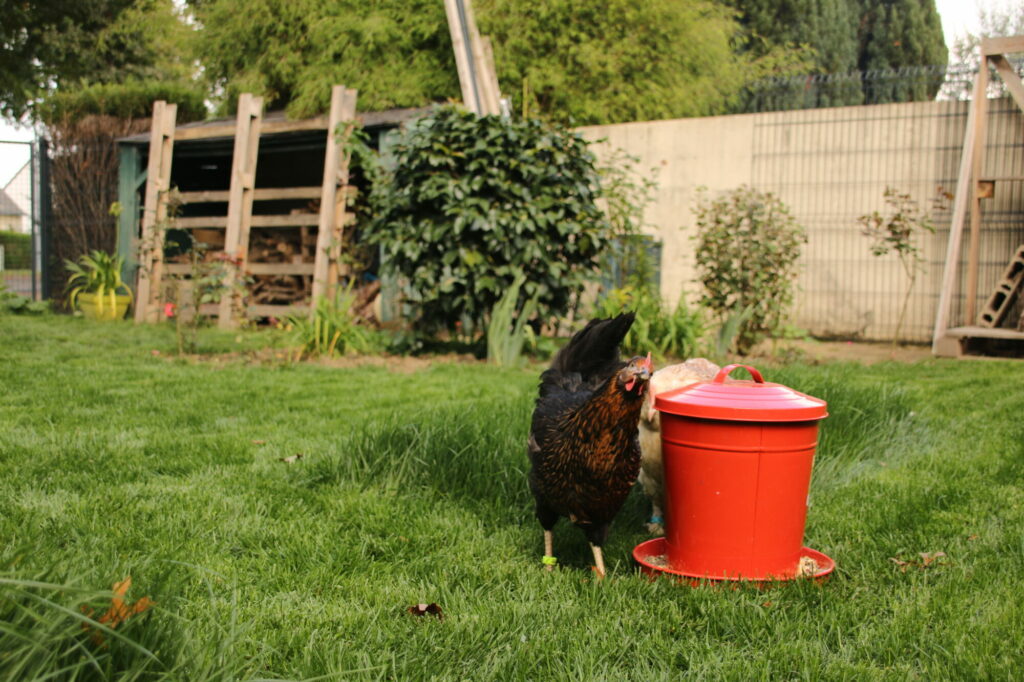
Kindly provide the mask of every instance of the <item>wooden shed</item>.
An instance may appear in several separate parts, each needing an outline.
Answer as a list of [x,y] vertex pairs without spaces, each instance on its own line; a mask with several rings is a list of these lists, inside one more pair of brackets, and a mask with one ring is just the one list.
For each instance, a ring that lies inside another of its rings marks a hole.
[[186,279],[191,267],[173,235],[189,234],[216,254],[236,262],[249,280],[244,312],[232,309],[232,295],[225,295],[219,304],[207,305],[202,312],[218,316],[220,327],[232,326],[241,313],[250,318],[277,317],[305,310],[318,296],[327,294],[345,273],[345,266],[339,263],[338,243],[350,216],[345,209],[351,191],[341,132],[347,122],[359,122],[375,147],[390,130],[429,111],[424,108],[355,113],[355,91],[334,86],[331,114],[303,120],[288,120],[281,111],[262,114],[262,98],[242,95],[237,118],[174,125],[174,106],[156,102],[151,133],[122,138],[120,142],[119,226],[118,251],[126,260],[126,281],[136,283],[136,321],[155,321],[164,317],[169,278]]

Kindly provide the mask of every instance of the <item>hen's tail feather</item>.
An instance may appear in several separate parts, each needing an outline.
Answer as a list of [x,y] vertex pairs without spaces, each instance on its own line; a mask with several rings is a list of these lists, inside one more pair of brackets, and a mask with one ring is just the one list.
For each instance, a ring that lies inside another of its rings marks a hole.
[[605,375],[615,370],[616,366],[620,361],[619,346],[633,323],[635,315],[631,311],[610,319],[595,319],[590,321],[585,328],[574,335],[568,344],[558,352],[552,362],[551,369],[561,373],[578,373],[584,381],[595,375]]

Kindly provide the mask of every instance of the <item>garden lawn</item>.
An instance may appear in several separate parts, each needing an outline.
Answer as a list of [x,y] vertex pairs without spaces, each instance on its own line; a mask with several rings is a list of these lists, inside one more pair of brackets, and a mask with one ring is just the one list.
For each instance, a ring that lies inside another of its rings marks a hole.
[[[794,366],[766,371],[768,377],[830,401],[812,487],[806,543],[834,557],[839,568],[824,586],[802,581],[765,589],[692,588],[642,578],[630,560],[631,547],[645,539],[646,502],[637,489],[616,521],[605,552],[609,578],[595,582],[582,534],[562,522],[554,536],[560,569],[546,574],[540,562],[542,539],[525,482],[525,442],[539,370],[499,370],[479,364],[438,364],[410,374],[372,366],[346,368],[177,360],[170,329],[65,318],[4,317],[0,327],[0,677],[19,681],[57,672],[56,679],[219,679],[340,677],[398,679],[726,679],[1014,679],[1024,665],[1020,640],[1024,627],[1024,362],[932,361],[916,364]],[[109,604],[111,585],[130,574],[129,603],[148,595],[157,605],[111,632],[81,628],[83,603],[99,618]],[[274,340],[264,334],[224,335],[209,331],[200,340],[207,350],[229,351]],[[417,603],[438,603],[444,619],[406,613]],[[923,567],[922,552],[946,554]]]

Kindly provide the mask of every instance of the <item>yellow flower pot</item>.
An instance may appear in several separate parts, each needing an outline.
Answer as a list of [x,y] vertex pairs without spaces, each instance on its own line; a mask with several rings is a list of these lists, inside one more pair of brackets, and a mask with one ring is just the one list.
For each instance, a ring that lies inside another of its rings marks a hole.
[[99,297],[91,293],[82,293],[77,296],[77,305],[87,319],[100,320],[114,320],[123,318],[132,300],[130,295],[117,295],[112,298],[109,294]]

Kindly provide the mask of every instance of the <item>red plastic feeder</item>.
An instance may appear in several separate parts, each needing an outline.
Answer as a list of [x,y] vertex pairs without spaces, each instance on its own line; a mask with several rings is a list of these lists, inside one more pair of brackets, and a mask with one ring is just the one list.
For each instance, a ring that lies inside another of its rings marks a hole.
[[[834,570],[834,562],[825,554],[803,547],[808,491],[820,420],[827,416],[826,402],[765,380],[754,367],[733,364],[723,368],[711,382],[701,382],[656,396],[655,406],[660,412],[665,479],[665,536],[638,545],[632,553],[645,572],[651,574],[665,573],[694,579],[767,581],[801,577],[822,578]],[[729,373],[740,366],[748,370],[754,381],[725,381]]]

